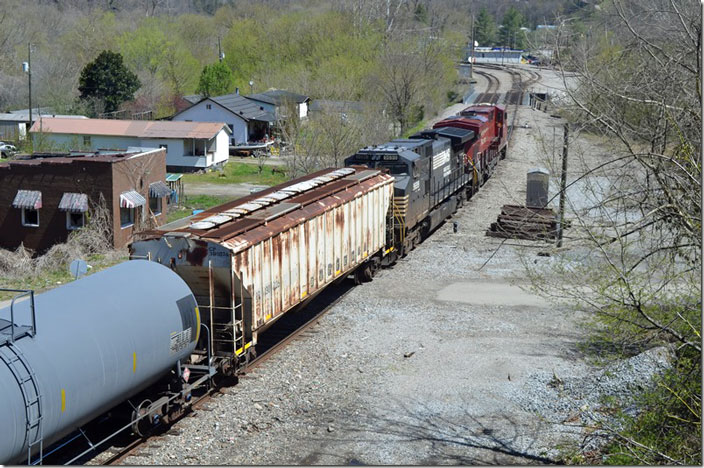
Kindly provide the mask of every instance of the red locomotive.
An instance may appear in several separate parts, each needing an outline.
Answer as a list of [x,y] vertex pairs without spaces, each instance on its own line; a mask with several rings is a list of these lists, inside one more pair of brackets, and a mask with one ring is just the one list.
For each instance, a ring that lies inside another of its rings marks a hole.
[[472,188],[472,193],[490,177],[493,172],[498,160],[506,157],[508,132],[507,125],[508,116],[504,107],[490,104],[481,104],[468,107],[455,116],[450,117],[435,124],[434,129],[450,127],[466,129],[474,132],[474,137],[464,145],[464,164],[466,172],[474,174]]

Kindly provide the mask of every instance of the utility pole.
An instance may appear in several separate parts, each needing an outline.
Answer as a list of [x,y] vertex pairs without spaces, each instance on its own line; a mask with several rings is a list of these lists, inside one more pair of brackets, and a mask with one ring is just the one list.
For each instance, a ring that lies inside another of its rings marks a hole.
[[222,62],[225,56],[221,49],[221,40],[219,36],[218,38],[218,57],[220,62]]
[[32,123],[32,101],[31,78],[31,43],[28,43],[28,64],[27,68],[28,74],[29,101],[29,125],[31,129]]
[[562,246],[564,223],[565,205],[567,170],[568,144],[569,123],[565,123],[563,133],[563,151],[562,166],[561,181],[560,196],[559,215],[557,248],[563,247]]
[[475,31],[475,18],[473,13],[472,16],[472,26],[471,47],[471,51],[470,72],[470,83],[473,78],[474,57]]

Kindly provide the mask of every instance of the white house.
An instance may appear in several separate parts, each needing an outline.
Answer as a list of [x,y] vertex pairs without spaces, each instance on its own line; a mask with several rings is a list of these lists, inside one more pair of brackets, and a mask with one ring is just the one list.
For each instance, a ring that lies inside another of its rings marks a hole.
[[220,166],[226,162],[229,156],[229,141],[230,130],[224,122],[183,122],[97,119],[41,118],[36,120],[30,131],[35,147],[49,146],[53,150],[76,150],[125,149],[129,147],[154,148],[166,148],[166,169],[170,172],[188,172]]
[[272,136],[272,127],[276,121],[274,114],[268,111],[263,104],[246,98],[238,94],[229,94],[221,96],[204,98],[192,106],[174,115],[171,121],[192,122],[225,122],[231,131],[230,146],[246,145],[246,144],[263,140],[267,136]]
[[260,103],[264,109],[278,117],[280,119],[284,119],[288,118],[289,106],[294,107],[296,116],[301,120],[307,117],[310,98],[306,96],[284,90],[276,89],[271,89],[262,93],[252,94],[245,96],[246,98]]
[[[22,111],[13,111],[9,113],[0,113],[0,140],[9,141],[20,141],[25,139],[27,134],[27,130],[30,126],[29,111],[20,110]],[[54,118],[79,118],[84,119],[88,117],[77,115],[61,115],[51,114],[50,116]],[[33,110],[32,120],[35,121],[42,115],[39,108]]]

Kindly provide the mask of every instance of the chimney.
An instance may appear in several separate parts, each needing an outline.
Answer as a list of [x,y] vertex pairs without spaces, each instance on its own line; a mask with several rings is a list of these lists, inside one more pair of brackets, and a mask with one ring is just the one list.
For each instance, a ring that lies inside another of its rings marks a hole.
[[237,87],[236,86],[235,94],[237,95],[241,94],[239,92],[239,88]]

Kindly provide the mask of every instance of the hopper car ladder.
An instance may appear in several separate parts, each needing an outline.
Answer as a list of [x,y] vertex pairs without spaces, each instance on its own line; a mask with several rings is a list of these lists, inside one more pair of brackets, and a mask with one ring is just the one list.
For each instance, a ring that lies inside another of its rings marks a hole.
[[[24,401],[26,426],[23,445],[27,445],[27,464],[42,464],[43,456],[43,429],[42,425],[43,413],[42,397],[36,375],[20,348],[15,345],[15,341],[28,336],[33,338],[36,334],[36,321],[34,301],[34,291],[28,290],[0,289],[0,291],[20,293],[13,297],[10,307],[10,319],[9,324],[0,329],[0,361],[4,362],[17,382]],[[19,326],[15,324],[14,309],[16,300],[28,295],[31,317],[31,326]],[[38,459],[32,463],[32,450],[38,446]],[[0,319],[0,324],[6,321]]]
[[209,309],[211,329],[210,345],[214,355],[219,352],[224,355],[233,357],[242,354],[246,350],[243,307],[241,299],[239,303],[234,292],[235,288],[234,272],[232,272],[231,286],[232,294],[230,306],[215,306],[215,300],[212,263],[209,262],[208,274],[209,282],[209,287],[208,304],[199,304],[199,308],[205,308]]

